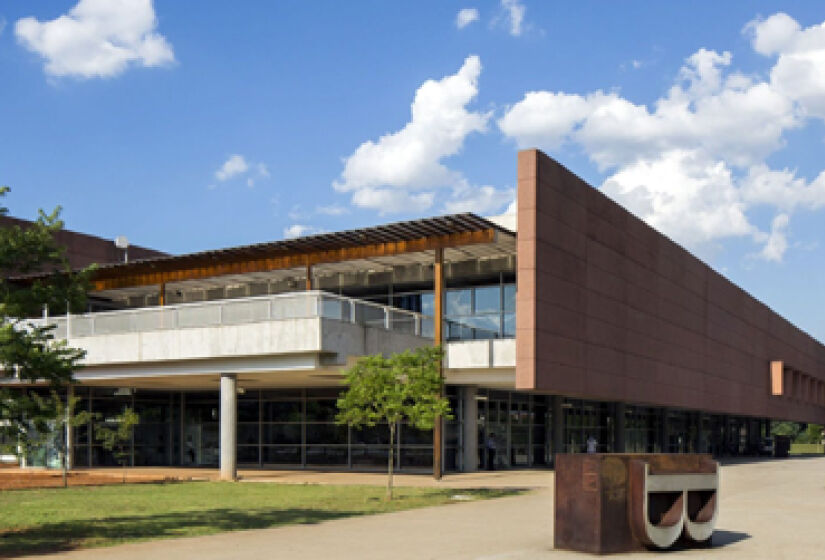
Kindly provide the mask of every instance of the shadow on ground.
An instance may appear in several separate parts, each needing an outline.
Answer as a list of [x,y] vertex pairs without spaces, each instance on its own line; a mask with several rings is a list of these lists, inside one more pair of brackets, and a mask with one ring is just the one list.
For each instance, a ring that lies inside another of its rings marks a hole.
[[712,548],[722,547],[737,543],[745,540],[751,538],[751,535],[747,533],[735,531],[719,530],[714,530],[712,538]]
[[13,555],[50,553],[88,547],[97,544],[122,542],[147,539],[156,539],[250,529],[257,529],[290,524],[312,524],[324,521],[363,514],[358,511],[330,511],[310,509],[264,509],[241,511],[229,509],[213,509],[196,512],[179,512],[159,515],[115,517],[42,524],[36,527],[0,534],[0,557],[8,557]]

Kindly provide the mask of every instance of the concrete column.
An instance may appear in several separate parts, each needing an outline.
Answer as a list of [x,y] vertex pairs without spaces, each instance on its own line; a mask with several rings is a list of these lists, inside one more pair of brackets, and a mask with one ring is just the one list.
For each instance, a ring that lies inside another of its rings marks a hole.
[[552,396],[552,438],[553,454],[564,453],[566,449],[564,438],[565,434],[564,409],[562,407],[563,397],[559,396]]
[[234,481],[237,477],[237,379],[235,374],[221,374],[220,381],[220,480]]
[[616,403],[614,409],[615,413],[614,420],[614,440],[613,453],[624,453],[626,449],[625,431],[626,431],[625,421],[626,405],[625,403]]
[[466,387],[462,389],[463,425],[463,472],[474,472],[478,470],[478,414],[477,387]]

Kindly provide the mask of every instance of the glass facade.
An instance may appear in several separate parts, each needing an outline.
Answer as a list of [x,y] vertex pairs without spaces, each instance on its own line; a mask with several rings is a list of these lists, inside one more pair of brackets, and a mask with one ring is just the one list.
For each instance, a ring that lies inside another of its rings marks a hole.
[[[516,468],[549,465],[552,461],[552,410],[548,396],[513,392],[480,389],[477,394],[478,436],[478,464],[480,468]],[[491,451],[495,446],[495,454]]]
[[[588,437],[596,438],[598,452],[658,453],[709,452],[719,456],[758,454],[759,439],[768,435],[767,420],[706,414],[697,412],[479,388],[473,392],[477,409],[477,459],[479,468],[526,468],[552,465],[554,450],[570,453],[585,453]],[[238,395],[237,432],[237,455],[239,467],[380,470],[386,469],[390,430],[384,425],[356,430],[334,423],[339,388],[247,390]],[[131,444],[131,465],[218,467],[220,408],[218,391],[159,391],[78,387],[74,391],[81,398],[77,408],[99,414],[102,421],[112,418],[129,405],[141,416]],[[393,450],[398,470],[428,473],[432,466],[432,432],[400,424]],[[464,471],[465,428],[464,391],[453,385],[445,390],[450,401],[453,417],[445,421],[443,452],[445,471]],[[94,426],[88,425],[74,428],[73,462],[75,466],[115,466],[117,461],[94,438]],[[28,464],[56,466],[56,453],[41,449],[31,452]]]
[[[514,282],[501,282],[468,287],[450,287],[445,292],[445,317],[446,323],[445,336],[450,340],[484,339],[493,338],[511,338],[515,336],[515,302],[516,288]],[[402,309],[421,313],[426,316],[432,317],[435,313],[433,292],[428,290],[397,293],[390,296],[381,296],[367,297],[363,299],[389,305]]]

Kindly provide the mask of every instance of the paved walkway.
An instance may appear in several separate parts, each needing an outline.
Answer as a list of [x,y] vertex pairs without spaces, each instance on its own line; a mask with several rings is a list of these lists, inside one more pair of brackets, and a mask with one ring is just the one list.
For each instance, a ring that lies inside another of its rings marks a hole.
[[[52,557],[124,560],[247,559],[375,559],[412,560],[444,558],[449,559],[506,560],[589,558],[585,555],[552,550],[552,472],[484,473],[446,477],[440,484],[426,477],[409,477],[423,485],[476,485],[483,480],[501,486],[522,486],[531,481],[539,488],[525,495],[486,501],[463,503],[381,515],[340,519],[319,524],[219,534],[214,536],[147,542],[111,548],[70,552]],[[825,558],[825,458],[798,459],[735,464],[723,467],[720,518],[714,549],[677,552],[674,557],[741,559],[777,559],[800,560]],[[331,480],[371,482],[370,476],[325,474]],[[622,558],[656,558],[659,554],[626,554]]]

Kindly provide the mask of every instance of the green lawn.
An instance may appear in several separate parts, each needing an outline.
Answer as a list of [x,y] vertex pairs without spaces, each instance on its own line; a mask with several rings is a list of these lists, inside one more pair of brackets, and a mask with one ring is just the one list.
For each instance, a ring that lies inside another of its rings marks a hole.
[[129,541],[211,534],[218,532],[320,522],[343,517],[401,510],[452,502],[451,496],[459,494],[480,499],[498,497],[513,492],[493,490],[458,490],[423,488],[396,488],[396,500],[388,503],[384,498],[385,488],[373,486],[290,485],[267,483],[234,483],[191,482],[185,483],[122,485],[60,489],[0,491],[0,556],[100,546],[109,546]]

